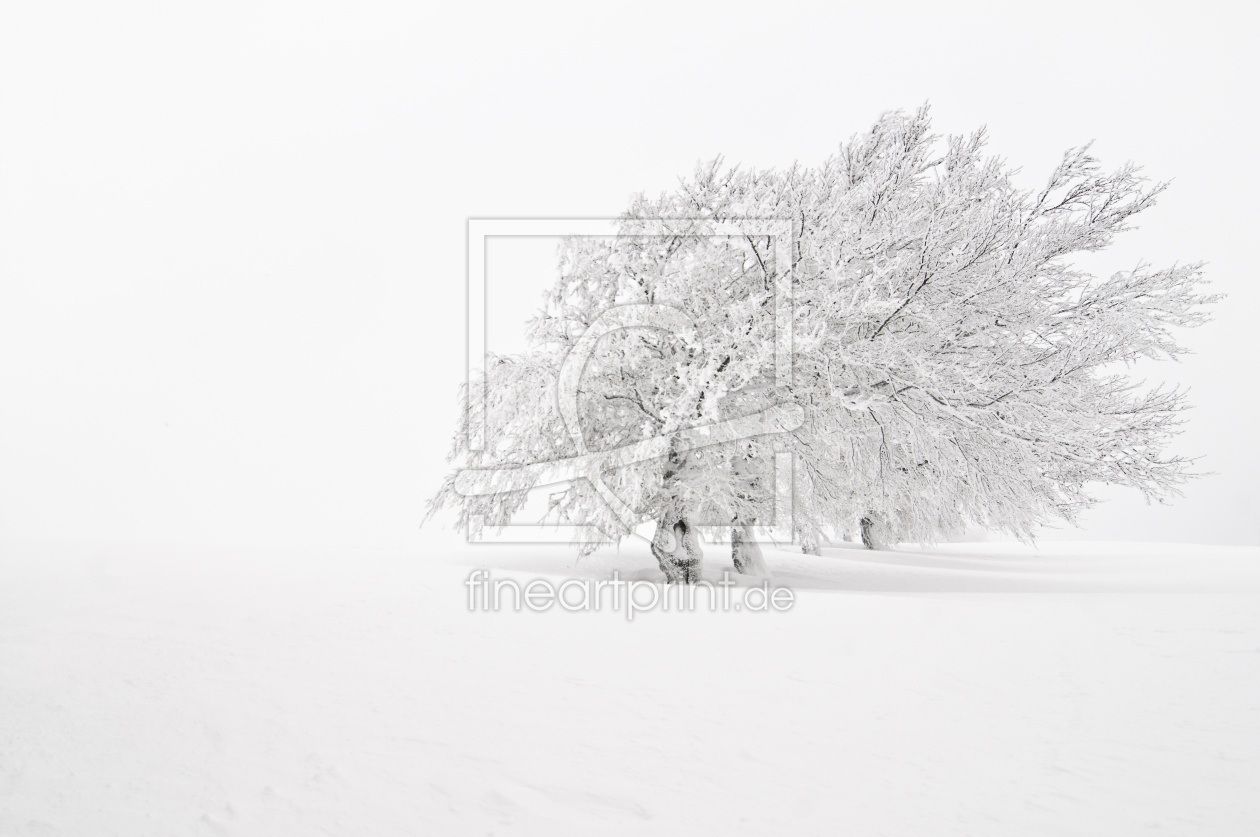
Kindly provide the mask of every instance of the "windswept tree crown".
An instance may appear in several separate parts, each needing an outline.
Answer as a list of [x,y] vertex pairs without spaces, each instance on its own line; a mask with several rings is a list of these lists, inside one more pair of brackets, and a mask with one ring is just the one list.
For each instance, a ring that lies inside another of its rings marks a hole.
[[[1095,482],[1135,487],[1149,498],[1166,499],[1190,476],[1188,460],[1164,453],[1187,405],[1181,391],[1144,388],[1117,370],[1122,362],[1181,355],[1174,330],[1205,322],[1201,264],[1136,268],[1099,278],[1073,266],[1072,255],[1102,250],[1165,190],[1130,164],[1108,174],[1085,147],[1068,150],[1041,190],[1020,189],[1002,160],[984,154],[985,131],[943,140],[931,133],[927,107],[911,115],[889,113],[820,166],[767,171],[704,164],[673,193],[632,201],[616,238],[569,238],[559,250],[559,277],[529,329],[534,348],[522,356],[492,357],[486,370],[491,447],[468,464],[514,466],[573,456],[578,450],[557,405],[557,383],[567,355],[602,314],[618,306],[650,304],[676,308],[695,325],[689,333],[627,328],[604,335],[582,372],[576,398],[583,443],[591,452],[628,445],[786,404],[801,407],[805,421],[793,431],[671,453],[604,472],[604,483],[643,518],[743,526],[767,518],[770,451],[776,446],[793,454],[796,533],[808,544],[853,528],[857,519],[877,520],[896,538],[929,540],[973,524],[1028,537],[1047,520],[1071,520],[1092,501],[1085,488]],[[626,529],[588,481],[578,479],[551,499],[555,520],[596,525],[615,539]],[[794,304],[791,385],[775,386],[775,292],[781,263],[788,269]],[[447,502],[501,524],[525,501],[522,487],[470,498],[458,495],[451,477],[429,512]],[[783,260],[769,237],[716,235],[722,224],[778,218],[790,224],[790,254]],[[468,453],[462,426],[451,456]],[[658,234],[641,234],[650,220]]]

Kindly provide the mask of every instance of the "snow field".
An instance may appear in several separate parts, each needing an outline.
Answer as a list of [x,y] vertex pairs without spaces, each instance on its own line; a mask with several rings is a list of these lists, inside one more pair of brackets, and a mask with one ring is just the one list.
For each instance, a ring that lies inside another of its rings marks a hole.
[[[481,547],[442,554],[299,552],[5,543],[0,554],[0,835],[323,835],[516,834],[1245,835],[1260,824],[1260,549],[1158,545],[958,544],[875,553],[837,546],[817,558],[765,547],[774,582],[797,589],[790,613],[646,612],[630,623],[621,612],[468,612],[465,579],[476,566],[523,581],[643,571],[653,561],[638,545],[576,563],[564,547]],[[730,565],[716,545],[705,545],[708,574]]]

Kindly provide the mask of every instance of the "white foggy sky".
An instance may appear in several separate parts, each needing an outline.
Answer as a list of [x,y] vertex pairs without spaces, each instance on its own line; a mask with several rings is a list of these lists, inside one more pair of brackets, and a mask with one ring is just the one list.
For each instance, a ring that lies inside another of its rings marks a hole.
[[1176,448],[1218,475],[1194,483],[1175,506],[1149,508],[1127,491],[1089,515],[1080,537],[1260,544],[1254,362],[1258,301],[1252,257],[1259,180],[1255,162],[1257,12],[1232,2],[1185,11],[1132,4],[1062,3],[1031,12],[1000,5],[942,3],[854,8],[825,4],[695,7],[646,2],[604,11],[580,4],[458,10],[405,3],[48,4],[7,5],[0,22],[0,537],[402,547],[448,542],[455,533],[417,523],[442,474],[463,367],[465,222],[470,217],[612,217],[634,192],[667,190],[701,158],[762,167],[817,163],[886,110],[931,102],[938,133],[990,129],[990,150],[1023,169],[1026,185],[1039,185],[1065,148],[1091,140],[1107,168],[1132,159],[1174,186],[1097,264],[1101,271],[1206,259],[1213,289],[1230,294],[1213,324],[1184,336],[1195,357],[1142,369],[1143,376],[1191,385],[1195,410]]

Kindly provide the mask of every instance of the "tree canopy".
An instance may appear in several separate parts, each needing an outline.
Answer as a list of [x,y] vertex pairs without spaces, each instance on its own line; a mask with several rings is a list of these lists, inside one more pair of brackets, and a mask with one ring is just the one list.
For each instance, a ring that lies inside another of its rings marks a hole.
[[[1131,381],[1124,365],[1140,358],[1174,358],[1184,352],[1175,330],[1206,322],[1202,264],[1136,268],[1099,278],[1073,264],[1073,255],[1103,250],[1165,191],[1131,164],[1106,173],[1086,147],[1068,150],[1041,190],[1020,189],[1005,161],[985,154],[985,131],[942,139],[931,133],[927,107],[913,114],[889,113],[819,166],[766,171],[724,166],[720,158],[700,167],[672,193],[632,201],[614,238],[568,238],[561,247],[558,278],[529,329],[533,348],[522,356],[488,358],[485,420],[493,443],[469,458],[463,486],[452,474],[431,504],[430,514],[447,502],[496,524],[506,522],[542,474],[530,464],[637,446],[648,458],[595,459],[598,479],[577,479],[551,499],[554,520],[594,524],[612,540],[626,536],[630,520],[656,520],[653,550],[671,580],[693,581],[699,558],[696,525],[732,525],[736,567],[756,571],[760,558],[746,528],[766,519],[773,480],[770,453],[777,447],[793,456],[795,533],[808,549],[863,522],[893,540],[931,540],[975,525],[1027,537],[1049,520],[1073,521],[1091,502],[1089,483],[1135,487],[1150,499],[1166,500],[1191,474],[1188,460],[1165,453],[1187,406],[1184,392]],[[757,433],[714,443],[696,436],[703,428],[754,415],[770,418]],[[788,234],[777,238],[729,232],[752,219],[786,221]],[[780,374],[787,331],[778,304],[784,287],[791,292],[790,381]],[[470,454],[462,425],[451,457]],[[518,478],[474,482],[492,469]]]

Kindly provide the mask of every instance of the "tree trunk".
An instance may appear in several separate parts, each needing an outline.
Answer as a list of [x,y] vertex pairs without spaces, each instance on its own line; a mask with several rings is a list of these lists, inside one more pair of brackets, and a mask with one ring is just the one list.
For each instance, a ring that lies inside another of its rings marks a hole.
[[[737,516],[732,520],[731,541],[732,558],[735,569],[742,574],[768,576],[762,552],[752,533],[752,525],[756,520],[742,520]],[[747,478],[747,484],[740,493],[740,499],[751,500],[760,484],[759,477],[747,458],[747,450],[738,448],[731,462],[733,473],[737,478]]]
[[651,544],[651,550],[666,578],[667,583],[694,584],[700,580],[702,555],[695,529],[683,514],[667,513],[658,518],[657,528]]
[[758,575],[767,575],[764,559],[759,545],[754,539],[750,526],[741,526],[737,524],[732,527],[731,541],[733,562],[736,570],[741,574]]
[[[668,583],[694,584],[700,580],[702,555],[696,531],[689,518],[683,503],[675,497],[669,503],[658,519],[656,531],[651,542],[651,550]],[[686,462],[686,455],[671,445],[663,477],[665,485],[669,487]]]
[[893,532],[886,518],[877,513],[869,513],[860,519],[861,537],[862,541],[867,549],[883,549],[895,543]]
[[872,516],[865,516],[860,520],[861,534],[861,538],[864,545],[867,549],[877,549],[878,545],[874,530],[875,526],[875,522]]
[[810,536],[802,535],[801,545],[802,553],[808,555],[821,556],[821,549],[817,540]]

